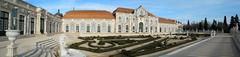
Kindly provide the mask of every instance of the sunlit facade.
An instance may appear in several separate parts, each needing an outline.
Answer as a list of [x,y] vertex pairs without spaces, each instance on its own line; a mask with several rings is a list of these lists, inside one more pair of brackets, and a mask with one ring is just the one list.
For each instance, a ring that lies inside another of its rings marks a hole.
[[161,18],[156,16],[151,13],[150,13],[143,8],[143,6],[141,6],[135,9],[125,8],[120,7],[116,9],[113,13],[103,10],[72,10],[67,12],[63,17],[62,22],[63,20],[62,30],[63,32],[72,33],[92,33],[96,34],[97,33],[101,34],[108,33],[118,33],[129,34],[127,33],[136,34],[146,34],[163,33],[176,32],[179,28],[175,20],[165,18]]
[[20,0],[0,0],[0,36],[5,36],[5,30],[12,29],[10,28],[14,26],[11,24],[17,24],[17,30],[20,30],[20,34],[23,35],[39,34],[43,34],[56,33],[60,32],[62,20],[61,22],[61,15],[58,11],[58,13],[54,15],[48,12],[45,9],[34,6],[24,1]]

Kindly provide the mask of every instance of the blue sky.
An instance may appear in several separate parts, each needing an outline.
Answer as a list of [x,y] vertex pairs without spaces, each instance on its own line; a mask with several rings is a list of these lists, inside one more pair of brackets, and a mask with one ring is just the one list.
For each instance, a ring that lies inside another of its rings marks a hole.
[[112,12],[114,10],[118,7],[122,7],[131,8],[135,9],[141,5],[143,5],[146,10],[152,13],[157,16],[167,18],[175,19],[184,23],[186,23],[188,19],[189,20],[195,22],[199,21],[204,20],[205,17],[207,17],[210,23],[213,19],[216,19],[218,21],[223,21],[223,16],[227,16],[229,20],[231,18],[229,17],[238,14],[240,14],[240,0],[24,0],[36,6],[41,7],[48,10],[48,11],[52,13],[56,13],[58,8],[59,9],[60,9],[62,13],[73,9],[74,8],[77,10],[107,10]]

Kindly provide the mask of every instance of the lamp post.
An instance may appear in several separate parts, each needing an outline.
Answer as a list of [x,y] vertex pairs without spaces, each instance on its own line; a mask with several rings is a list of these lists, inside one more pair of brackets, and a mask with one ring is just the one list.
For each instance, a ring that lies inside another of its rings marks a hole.
[[12,15],[10,16],[12,16],[11,20],[12,20],[10,23],[10,28],[8,30],[4,30],[6,31],[6,35],[8,38],[10,42],[10,43],[7,47],[7,52],[6,56],[9,57],[17,57],[17,47],[15,43],[17,35],[18,37],[20,33],[18,32],[20,32],[17,28],[17,22],[18,24],[17,20],[16,16],[17,18],[17,7],[13,7],[15,8],[12,10]]

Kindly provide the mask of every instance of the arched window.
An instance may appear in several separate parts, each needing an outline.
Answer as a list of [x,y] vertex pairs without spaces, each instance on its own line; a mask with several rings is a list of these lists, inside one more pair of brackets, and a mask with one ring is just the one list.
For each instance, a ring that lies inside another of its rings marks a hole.
[[90,32],[90,26],[91,25],[87,24],[87,31],[85,32]]
[[99,23],[98,25],[97,30],[97,32],[101,32],[101,28]]
[[111,32],[111,27],[112,26],[108,25],[108,32]]
[[121,25],[118,25],[118,32],[121,32]]
[[129,31],[128,25],[126,25],[126,32],[128,32],[128,29]]
[[144,29],[143,25],[143,22],[140,22],[139,25],[139,32],[143,32],[143,27]]

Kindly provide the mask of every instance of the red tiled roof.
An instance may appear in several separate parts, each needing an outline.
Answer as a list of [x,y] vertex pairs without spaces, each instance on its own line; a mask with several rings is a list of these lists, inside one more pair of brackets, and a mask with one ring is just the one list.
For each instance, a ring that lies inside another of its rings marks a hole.
[[168,19],[159,17],[159,23],[165,23],[172,24],[176,24],[176,20]]
[[104,10],[71,10],[73,11],[68,11],[63,17],[63,19],[115,19],[112,13]]
[[[130,13],[133,14],[134,13],[134,9],[128,8],[118,7],[114,12],[126,13]],[[148,12],[148,16],[152,16],[157,17],[155,16],[151,13]]]
[[134,9],[127,8],[119,7],[113,12],[117,12],[126,13],[134,13]]

